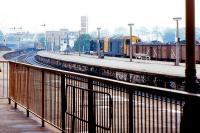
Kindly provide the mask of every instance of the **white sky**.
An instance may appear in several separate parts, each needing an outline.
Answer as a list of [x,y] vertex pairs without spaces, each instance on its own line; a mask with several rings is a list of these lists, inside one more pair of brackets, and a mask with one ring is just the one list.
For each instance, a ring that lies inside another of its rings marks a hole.
[[[185,0],[0,0],[0,27],[3,31],[10,32],[9,28],[15,26],[17,27],[22,26],[25,31],[28,30],[32,32],[39,32],[44,31],[44,28],[39,25],[46,23],[47,25],[46,29],[51,30],[57,30],[61,28],[67,28],[70,30],[79,30],[80,26],[80,15],[87,15],[89,19],[89,31],[96,31],[96,27],[100,27],[111,30],[121,26],[126,27],[129,22],[133,22],[136,27],[144,26],[148,28],[153,27],[175,27],[175,22],[173,22],[172,18],[177,16],[184,17],[180,24],[183,28],[185,25]],[[200,26],[200,8],[198,10],[196,9],[196,26]],[[196,6],[200,4],[200,0],[196,0]]]

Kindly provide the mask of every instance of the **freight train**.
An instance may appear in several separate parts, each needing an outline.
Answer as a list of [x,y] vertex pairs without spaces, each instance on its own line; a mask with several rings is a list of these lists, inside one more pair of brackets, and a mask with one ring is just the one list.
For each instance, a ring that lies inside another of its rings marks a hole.
[[[174,61],[176,57],[176,45],[174,44],[148,43],[143,43],[140,38],[136,36],[132,36],[132,45],[133,43],[132,53],[136,53],[147,54],[151,59],[155,60],[170,61]],[[102,50],[104,54],[104,55],[108,56],[123,57],[130,57],[130,37],[128,36],[124,36],[126,37],[117,37],[105,38],[100,40],[100,50]],[[184,43],[180,43],[179,48],[180,52],[179,53],[180,61],[183,62],[185,61],[186,57],[186,47]],[[97,40],[91,40],[90,43],[90,52],[95,53],[97,53]],[[196,49],[196,59],[197,63],[200,63],[200,46],[198,42],[196,45],[195,51]]]

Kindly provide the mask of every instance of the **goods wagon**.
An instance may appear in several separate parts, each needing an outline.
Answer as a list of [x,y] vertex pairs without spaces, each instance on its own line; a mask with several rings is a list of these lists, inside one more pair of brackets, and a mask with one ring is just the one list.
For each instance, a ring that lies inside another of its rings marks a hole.
[[[136,36],[132,36],[132,52],[134,56],[134,53],[140,53],[149,55],[152,60],[170,61],[174,61],[176,58],[176,44],[156,44],[150,43],[148,44],[142,43],[140,38]],[[117,37],[105,38],[100,40],[100,49],[103,50],[104,54],[105,55],[109,56],[113,56],[129,58],[130,56],[130,37],[128,36],[124,36],[126,37],[119,36],[121,37]],[[180,52],[179,53],[180,60],[181,62],[185,62],[186,56],[185,44],[180,44],[179,47]],[[97,40],[94,40],[90,41],[90,51],[96,52],[97,54]],[[196,56],[196,62],[199,63],[200,63],[200,45],[198,44],[196,44],[196,48],[195,49],[196,53],[195,58]]]

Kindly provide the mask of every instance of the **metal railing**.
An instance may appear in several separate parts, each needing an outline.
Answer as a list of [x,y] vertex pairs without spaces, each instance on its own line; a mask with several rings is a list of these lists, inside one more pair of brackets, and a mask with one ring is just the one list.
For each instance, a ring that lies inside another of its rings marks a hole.
[[8,98],[8,94],[9,82],[9,63],[6,61],[0,61],[0,99]]
[[196,94],[173,90],[170,90],[162,88],[134,84],[108,79],[65,71],[45,68],[19,63],[9,62],[9,99],[15,103],[15,108],[19,104],[27,110],[27,115],[28,117],[30,112],[41,118],[43,127],[45,121],[49,123],[64,132],[69,132],[73,133],[77,132],[86,132],[93,133],[97,132],[122,133],[161,133],[176,133],[181,132],[180,129],[184,104],[192,100],[200,102],[200,95]]

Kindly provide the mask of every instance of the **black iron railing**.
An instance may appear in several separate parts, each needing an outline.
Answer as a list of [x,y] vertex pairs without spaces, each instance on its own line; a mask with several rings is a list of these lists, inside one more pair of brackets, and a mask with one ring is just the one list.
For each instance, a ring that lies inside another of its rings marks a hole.
[[200,95],[198,94],[189,93],[180,91],[134,84],[108,79],[92,76],[70,72],[46,68],[24,64],[21,63],[9,62],[9,99],[15,103],[15,106],[22,105],[27,111],[27,115],[28,117],[30,112],[41,118],[43,127],[45,121],[49,123],[64,132],[88,132],[92,133],[97,132],[122,133],[141,133],[145,132],[152,133],[169,133],[176,133],[180,132],[180,127],[182,120],[183,108],[186,102],[193,100],[200,103]]

